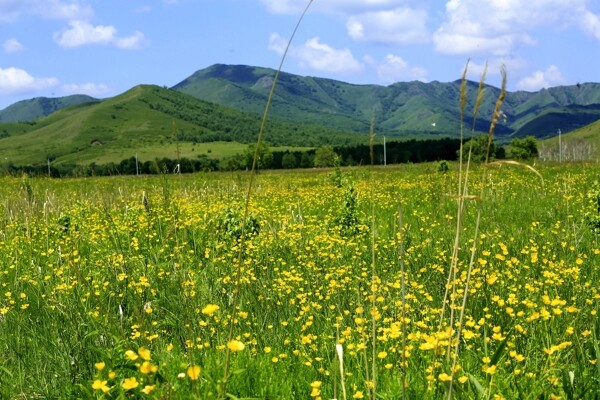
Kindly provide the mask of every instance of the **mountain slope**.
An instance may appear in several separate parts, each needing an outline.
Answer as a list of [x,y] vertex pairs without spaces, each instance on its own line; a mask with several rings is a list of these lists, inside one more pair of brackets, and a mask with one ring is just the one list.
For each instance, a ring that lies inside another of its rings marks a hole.
[[[460,81],[445,83],[401,82],[386,87],[375,85],[355,85],[328,79],[299,76],[281,72],[271,111],[273,116],[295,122],[307,121],[362,133],[369,128],[371,116],[375,117],[377,132],[389,134],[440,134],[457,135],[460,122]],[[584,126],[600,117],[597,108],[577,108],[600,103],[600,84],[588,83],[580,85],[558,87],[534,92],[508,92],[502,110],[507,117],[500,120],[496,128],[497,137],[507,139],[531,134],[541,137],[549,136],[560,128],[565,131]],[[275,72],[271,69],[239,65],[217,64],[196,72],[172,88],[199,98],[249,112],[262,113]],[[488,130],[499,89],[488,85],[475,126],[477,131],[484,132]],[[478,84],[469,81],[466,123],[470,127],[472,123],[469,114],[473,110]]]
[[[561,135],[560,141],[558,135],[539,142],[539,157],[545,160],[559,161],[590,160],[597,159],[600,154],[600,119],[584,127],[575,130],[566,134]],[[562,156],[559,152],[559,148],[562,148]]]
[[[200,100],[180,92],[150,85],[139,85],[118,96],[94,103],[88,103],[69,107],[33,122],[0,124],[0,159],[19,165],[41,163],[49,159],[58,162],[92,162],[119,161],[137,154],[146,159],[166,156],[174,158],[179,151],[179,144],[184,142],[191,151],[196,143],[220,142],[237,142],[237,149],[244,148],[238,144],[254,142],[260,126],[260,117]],[[271,120],[265,131],[265,139],[274,145],[301,146],[315,146],[323,143],[324,139],[339,143],[354,138],[332,130],[325,130],[321,126],[292,124]]]
[[53,98],[41,97],[20,101],[11,105],[3,110],[0,110],[0,123],[5,122],[21,122],[32,121],[41,117],[47,116],[61,109],[75,105],[96,102],[99,100],[86,95],[73,95],[71,96]]

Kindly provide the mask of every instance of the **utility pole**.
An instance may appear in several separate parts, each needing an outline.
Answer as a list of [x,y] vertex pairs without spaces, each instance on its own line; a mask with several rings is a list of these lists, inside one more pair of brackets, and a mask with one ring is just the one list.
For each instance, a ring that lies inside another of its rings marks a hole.
[[561,134],[561,130],[559,127],[558,131],[559,141],[559,162],[562,163],[562,145]]
[[138,160],[138,156],[137,152],[135,157],[136,161],[136,176],[139,176],[139,169]]
[[386,146],[386,140],[384,135],[383,137],[383,141],[384,157],[384,166],[388,165],[387,164]]

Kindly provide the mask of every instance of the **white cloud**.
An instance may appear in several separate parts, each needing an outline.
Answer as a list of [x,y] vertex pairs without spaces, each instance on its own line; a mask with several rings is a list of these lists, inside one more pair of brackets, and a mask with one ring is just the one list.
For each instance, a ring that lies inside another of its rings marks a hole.
[[301,66],[317,71],[321,71],[348,74],[359,72],[363,70],[364,66],[356,60],[349,49],[336,49],[324,43],[321,43],[319,37],[310,38],[304,45],[293,48],[292,56],[298,60]]
[[536,41],[532,34],[539,27],[563,29],[579,21],[582,12],[585,8],[586,0],[448,0],[446,4],[446,15],[447,19],[434,34],[435,48],[437,52],[447,54],[464,54],[468,55],[483,54],[489,54],[500,56],[511,54],[515,48],[533,45]]
[[83,84],[66,84],[61,86],[61,90],[66,93],[71,94],[86,94],[92,96],[98,96],[106,93],[111,90],[109,86],[105,84],[85,83]]
[[[291,46],[288,53],[290,57],[298,61],[301,67],[317,71],[350,74],[362,71],[364,67],[353,55],[349,49],[336,49],[327,44],[321,42],[319,37],[315,37],[305,42],[303,45]],[[270,35],[268,49],[282,55],[288,43],[288,42],[276,33]]]
[[[409,0],[334,0],[322,1],[316,0],[310,5],[310,10],[319,12],[338,13],[342,14],[353,13],[359,13],[376,10],[392,9],[411,1]],[[293,14],[301,12],[308,4],[308,0],[260,0],[269,12],[281,14]]]
[[388,54],[382,63],[374,65],[380,80],[388,84],[400,81],[415,80],[425,81],[427,77],[427,71],[421,67],[409,65],[402,57],[391,54]]
[[30,75],[27,71],[13,67],[11,67],[4,69],[0,68],[0,93],[6,94],[25,93],[44,89],[58,85],[59,81],[55,77],[43,78],[36,78]]
[[288,41],[282,38],[279,34],[275,33],[270,34],[268,49],[275,52],[280,55],[283,55],[288,44]]
[[517,85],[517,88],[528,91],[536,91],[543,88],[547,88],[567,83],[560,71],[555,65],[551,65],[544,71],[537,70],[531,75],[520,80]]
[[582,15],[580,21],[582,29],[588,34],[594,37],[598,40],[600,40],[600,16],[594,14],[586,10],[582,12]]
[[8,39],[3,42],[3,48],[6,53],[13,53],[21,51],[23,49],[23,45],[16,39],[14,38],[10,38],[12,39]]
[[117,29],[113,26],[105,26],[101,25],[95,26],[85,21],[78,20],[69,22],[70,28],[58,33],[53,34],[55,41],[62,47],[72,48],[90,44],[113,44],[120,48],[127,49],[134,49],[142,47],[145,41],[145,36],[140,32],[135,32],[134,35],[127,37],[117,37]]
[[8,22],[16,20],[25,15],[33,15],[48,19],[82,19],[91,17],[93,14],[93,9],[82,1],[76,0],[0,0],[0,22]]
[[135,13],[144,14],[149,13],[152,11],[152,7],[148,5],[144,5],[136,8],[134,10]]
[[348,20],[346,25],[348,33],[354,39],[363,41],[381,43],[406,44],[424,43],[429,40],[430,35],[426,27],[427,15],[426,11],[407,8],[395,8],[397,9],[371,12],[364,13],[352,16]]

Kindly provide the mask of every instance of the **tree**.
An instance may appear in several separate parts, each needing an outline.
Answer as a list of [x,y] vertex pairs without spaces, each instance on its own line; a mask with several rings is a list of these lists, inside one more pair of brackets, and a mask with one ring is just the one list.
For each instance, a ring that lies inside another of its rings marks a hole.
[[313,160],[311,156],[308,152],[304,152],[301,154],[300,163],[300,168],[310,168],[313,164]]
[[268,168],[272,165],[273,161],[273,155],[267,142],[261,142],[257,154],[256,151],[256,144],[252,144],[248,145],[243,157],[244,165],[247,169],[251,169],[254,158],[256,152],[257,158],[256,169],[264,169]]
[[[463,161],[467,161],[469,155],[469,151],[471,151],[471,161],[476,162],[485,162],[489,151],[489,160],[494,159],[496,151],[496,147],[493,142],[488,146],[489,140],[488,135],[480,135],[471,139],[463,144],[462,152],[463,150]],[[460,149],[458,153],[460,156]]]
[[528,136],[522,139],[516,138],[511,141],[511,154],[512,158],[519,160],[528,160],[537,157],[539,153],[538,154],[537,139],[533,136]]
[[284,154],[282,158],[282,168],[287,169],[293,169],[298,167],[298,161],[296,155],[293,153],[289,153],[289,152],[285,154]]
[[314,158],[314,166],[319,168],[328,167],[332,167],[336,164],[336,160],[339,156],[334,151],[332,146],[328,145],[325,145],[320,148],[316,150]]

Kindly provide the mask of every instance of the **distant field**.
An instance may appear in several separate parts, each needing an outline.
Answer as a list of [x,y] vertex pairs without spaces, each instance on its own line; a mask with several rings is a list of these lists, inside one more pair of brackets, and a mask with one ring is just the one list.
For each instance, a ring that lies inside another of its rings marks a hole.
[[[164,157],[176,159],[178,151],[181,158],[185,157],[192,159],[201,156],[205,156],[215,159],[220,159],[244,153],[249,145],[235,142],[225,142],[195,143],[183,142],[178,145],[173,142],[169,142],[161,145],[157,145],[143,146],[139,148],[121,148],[112,150],[108,152],[103,149],[98,156],[93,156],[93,152],[89,152],[80,158],[77,154],[61,157],[60,162],[90,163],[103,164],[110,162],[118,163],[123,160],[137,155],[139,162],[150,161]],[[305,147],[296,147],[286,146],[284,147],[274,147],[270,149],[273,151],[300,150],[300,151],[310,149]]]
[[[0,398],[301,399],[432,399],[445,398],[451,381],[454,399],[597,398],[600,394],[600,288],[600,230],[598,166],[594,164],[537,165],[539,175],[520,167],[491,167],[482,193],[483,168],[471,170],[456,250],[458,166],[451,162],[449,172],[438,172],[437,164],[260,173],[255,178],[245,229],[242,224],[250,174],[243,172],[56,180],[0,177],[0,277]],[[224,153],[231,149],[211,145],[211,151]],[[194,154],[209,148],[195,146]]]

